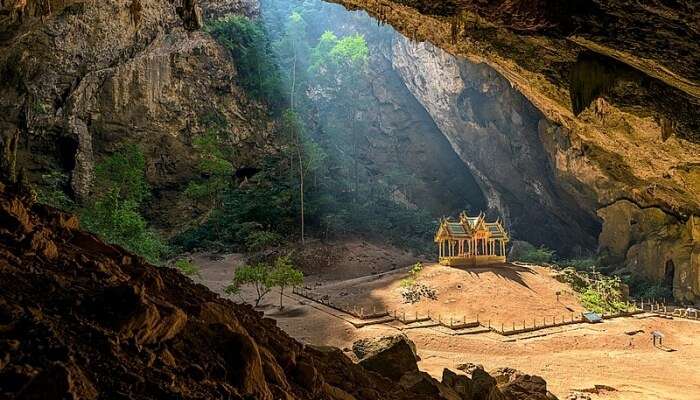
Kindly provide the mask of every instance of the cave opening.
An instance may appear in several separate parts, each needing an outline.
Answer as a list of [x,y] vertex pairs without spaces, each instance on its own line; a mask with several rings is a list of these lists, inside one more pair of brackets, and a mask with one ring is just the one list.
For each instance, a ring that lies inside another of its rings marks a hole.
[[665,264],[664,275],[664,285],[669,288],[673,288],[675,273],[675,266],[673,260],[669,259],[670,260],[667,260]]
[[56,152],[57,158],[60,168],[64,171],[72,171],[76,165],[76,156],[79,145],[77,140],[71,137],[61,136],[56,141]]
[[[595,214],[585,211],[556,179],[539,132],[543,114],[502,76],[486,65],[455,57],[426,42],[418,42],[379,22],[363,11],[350,11],[341,6],[317,0],[300,4],[283,0],[264,0],[261,4],[261,16],[266,30],[272,38],[275,59],[283,74],[293,75],[292,98],[300,113],[313,110],[305,120],[311,138],[327,155],[336,159],[337,175],[349,177],[346,192],[349,202],[355,202],[358,181],[371,186],[369,193],[390,192],[392,201],[416,210],[425,210],[434,218],[457,215],[463,209],[475,214],[482,211],[492,218],[500,217],[517,238],[554,249],[562,256],[575,256],[594,251],[601,224]],[[365,74],[350,73],[350,86],[337,74],[330,79],[327,72],[339,72],[362,54],[366,55],[366,64],[351,67],[364,70]],[[585,80],[581,106],[599,93],[609,81],[604,79],[589,88],[587,68],[580,80]],[[337,64],[323,64],[323,46],[328,47]],[[351,59],[339,66],[336,60],[344,55]],[[355,46],[359,41],[367,45],[364,53]]]

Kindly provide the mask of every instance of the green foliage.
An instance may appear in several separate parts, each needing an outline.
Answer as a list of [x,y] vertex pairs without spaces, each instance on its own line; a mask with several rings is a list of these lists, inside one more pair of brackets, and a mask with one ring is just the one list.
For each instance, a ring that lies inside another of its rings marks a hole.
[[423,269],[423,266],[421,262],[416,262],[409,270],[409,277],[405,278],[400,281],[400,286],[403,288],[408,288],[417,284],[417,280],[420,273]]
[[180,259],[175,262],[174,266],[184,274],[184,275],[192,277],[193,276],[199,276],[200,272],[199,268],[190,261],[186,259]]
[[519,261],[528,263],[537,264],[551,263],[555,255],[555,251],[547,248],[543,246],[537,247],[533,246],[529,244],[526,244],[524,249],[522,249],[516,257],[516,260]]
[[649,280],[638,276],[634,275],[629,277],[625,280],[629,287],[631,296],[632,296],[638,299],[653,299],[657,300],[668,299],[673,299],[672,289],[662,283]]
[[235,15],[226,17],[206,24],[205,30],[215,38],[221,44],[228,49],[235,63],[242,85],[254,96],[271,104],[278,101],[281,97],[280,92],[281,83],[270,41],[264,29],[260,24],[242,16]]
[[245,242],[246,248],[251,251],[257,251],[265,249],[273,246],[277,244],[281,241],[281,237],[278,233],[262,230],[264,231],[254,231],[247,235]]
[[[371,129],[370,122],[361,116],[368,105],[369,81],[367,71],[370,52],[364,37],[356,33],[341,35],[318,29],[318,24],[306,24],[307,20],[323,18],[323,7],[308,4],[294,5],[276,2],[280,12],[264,18],[275,22],[267,25],[273,44],[268,47],[269,39],[262,39],[263,47],[246,43],[259,43],[261,37],[254,23],[240,18],[229,18],[209,25],[208,31],[231,51],[243,76],[255,77],[261,62],[254,59],[266,51],[273,51],[275,56],[268,59],[278,67],[262,69],[280,77],[283,94],[279,97],[289,100],[286,111],[282,112],[275,142],[279,152],[260,161],[256,167],[261,169],[253,183],[239,187],[214,179],[217,172],[227,172],[227,168],[217,169],[219,157],[207,157],[208,164],[199,165],[207,179],[197,180],[188,187],[187,195],[195,201],[207,200],[215,192],[212,210],[205,222],[178,235],[174,242],[186,250],[205,247],[255,251],[299,236],[302,214],[306,234],[328,238],[356,234],[426,253],[434,251],[431,239],[437,224],[434,218],[421,209],[411,209],[395,200],[394,193],[397,189],[409,195],[411,177],[408,171],[384,171],[384,176],[374,177],[363,165],[362,143],[367,142],[366,133]],[[221,120],[215,113],[207,118],[212,128],[220,130]],[[213,180],[224,185],[204,186]]]
[[303,284],[303,273],[294,267],[289,256],[282,256],[284,257],[279,257],[275,260],[274,267],[271,273],[271,278],[275,286],[280,287],[280,301],[279,306],[281,310],[283,306],[282,300],[284,289],[287,287],[299,286]]
[[75,210],[76,204],[66,193],[66,189],[69,184],[69,179],[68,175],[59,171],[54,171],[47,174],[42,175],[41,180],[37,188],[37,200],[41,203],[46,204],[59,209],[70,212]]
[[256,308],[262,299],[270,292],[274,285],[271,274],[272,270],[269,266],[263,263],[251,265],[244,265],[235,269],[234,277],[230,284],[223,290],[228,294],[238,294],[243,285],[253,285],[256,294],[255,301]]
[[222,193],[229,185],[232,179],[234,172],[233,164],[229,160],[233,158],[232,147],[225,142],[225,131],[215,126],[208,129],[205,134],[198,137],[193,140],[193,147],[197,152],[199,159],[197,166],[197,171],[203,178],[189,183],[184,193],[187,197],[193,200],[206,203],[210,206],[216,206]]
[[593,272],[599,264],[598,258],[593,257],[589,257],[585,258],[581,258],[561,260],[556,263],[562,266],[572,267],[577,270],[582,271],[588,271]]
[[627,303],[623,301],[623,296],[621,288],[621,279],[616,276],[607,276],[597,272],[590,272],[578,271],[570,266],[562,270],[565,280],[574,290],[580,294],[580,299],[584,307],[589,310],[597,313],[627,311]]
[[251,285],[255,290],[255,306],[257,307],[265,296],[275,287],[280,287],[280,308],[282,308],[282,296],[285,288],[291,286],[297,286],[303,284],[303,274],[294,267],[290,260],[290,257],[286,256],[277,258],[272,266],[264,263],[259,263],[252,265],[245,265],[240,267],[235,270],[234,277],[231,283],[223,290],[228,294],[239,294],[242,286],[247,285]]
[[325,90],[336,89],[335,101],[342,92],[349,92],[351,99],[356,101],[360,91],[365,87],[361,83],[365,81],[369,57],[369,50],[363,35],[355,34],[339,38],[332,32],[327,31],[320,36],[318,43],[313,49],[311,55],[312,62],[309,70],[314,76],[320,85],[325,86]]
[[168,249],[156,234],[149,229],[145,220],[139,213],[140,204],[148,196],[148,186],[145,179],[145,159],[138,146],[127,146],[96,165],[93,190],[93,198],[80,212],[81,223],[84,228],[98,235],[108,242],[119,245],[145,258],[151,263],[159,263],[161,255]]

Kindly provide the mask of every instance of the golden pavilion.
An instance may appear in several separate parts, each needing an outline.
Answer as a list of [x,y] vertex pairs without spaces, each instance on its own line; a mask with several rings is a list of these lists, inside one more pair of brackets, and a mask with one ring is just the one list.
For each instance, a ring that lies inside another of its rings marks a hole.
[[486,222],[484,213],[472,218],[462,211],[458,221],[453,221],[448,218],[442,218],[434,240],[438,247],[440,264],[450,266],[472,266],[506,262],[506,245],[510,237],[503,227],[499,219],[494,222]]

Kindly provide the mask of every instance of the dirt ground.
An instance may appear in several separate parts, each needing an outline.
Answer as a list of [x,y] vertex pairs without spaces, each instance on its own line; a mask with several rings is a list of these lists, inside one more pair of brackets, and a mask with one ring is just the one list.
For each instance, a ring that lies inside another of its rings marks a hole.
[[552,271],[544,267],[507,264],[467,268],[448,267],[436,264],[426,264],[419,275],[418,282],[436,290],[437,299],[425,299],[415,304],[405,304],[401,295],[401,281],[408,276],[407,267],[380,275],[373,275],[347,280],[340,280],[310,287],[314,292],[327,297],[334,303],[350,309],[354,308],[396,310],[400,314],[404,312],[408,315],[430,315],[469,321],[478,319],[486,323],[490,322],[496,326],[503,324],[508,327],[514,323],[518,326],[540,324],[545,317],[550,322],[554,316],[559,320],[564,317],[568,319],[584,310],[568,286],[552,278]]
[[[634,317],[609,320],[597,325],[578,324],[506,338],[491,332],[473,335],[451,336],[435,328],[422,328],[403,330],[416,344],[421,357],[420,368],[439,378],[444,367],[454,369],[457,363],[470,362],[482,364],[487,369],[508,366],[541,376],[547,381],[549,390],[563,400],[573,391],[584,391],[593,399],[626,400],[651,399],[700,400],[700,322],[640,315]],[[560,302],[556,302],[556,291],[564,291],[545,268],[514,269],[510,272],[487,267],[480,271],[447,270],[439,265],[424,269],[425,277],[440,285],[437,303],[445,307],[456,307],[489,315],[495,320],[512,318],[525,310],[536,310],[543,312],[568,311],[566,307],[580,310],[574,297],[560,297]],[[298,340],[312,344],[336,346],[347,350],[355,340],[394,332],[404,327],[398,323],[368,326],[356,329],[348,321],[346,315],[294,295],[283,295],[284,309],[278,310],[279,293],[276,289],[265,298],[260,308],[283,329]],[[336,289],[348,291],[347,297],[352,300],[390,301],[397,282],[405,276],[405,268],[386,275],[353,278],[356,274],[336,264],[333,269],[344,271],[340,279],[329,271],[314,271],[306,281],[330,294]],[[233,254],[224,256],[195,255],[191,258],[201,270],[200,282],[220,293],[232,277],[235,266],[244,263],[242,255]],[[666,350],[653,347],[649,334],[655,330],[663,331]],[[382,268],[363,268],[358,273],[381,274]],[[252,300],[252,292],[245,289],[238,300]],[[388,256],[377,251],[372,253],[380,258]],[[463,282],[458,289],[453,278]],[[415,261],[403,260],[406,267]],[[359,249],[367,249],[369,245],[359,245]]]

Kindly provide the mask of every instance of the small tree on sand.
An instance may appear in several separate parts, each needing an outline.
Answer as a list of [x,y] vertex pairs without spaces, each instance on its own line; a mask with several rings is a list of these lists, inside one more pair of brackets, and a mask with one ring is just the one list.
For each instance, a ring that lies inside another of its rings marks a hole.
[[283,257],[278,257],[275,261],[274,268],[271,273],[272,282],[273,282],[275,286],[279,286],[280,290],[280,299],[279,308],[282,309],[283,307],[282,301],[283,297],[283,292],[286,287],[292,287],[301,285],[303,282],[303,273],[295,268],[292,263],[289,256],[285,256]]
[[267,265],[263,263],[258,263],[254,265],[245,265],[236,269],[231,284],[224,289],[225,293],[233,295],[235,294],[239,294],[241,286],[248,284],[252,285],[255,289],[256,293],[255,304],[256,308],[267,293],[268,294],[275,285],[272,276],[272,269]]

